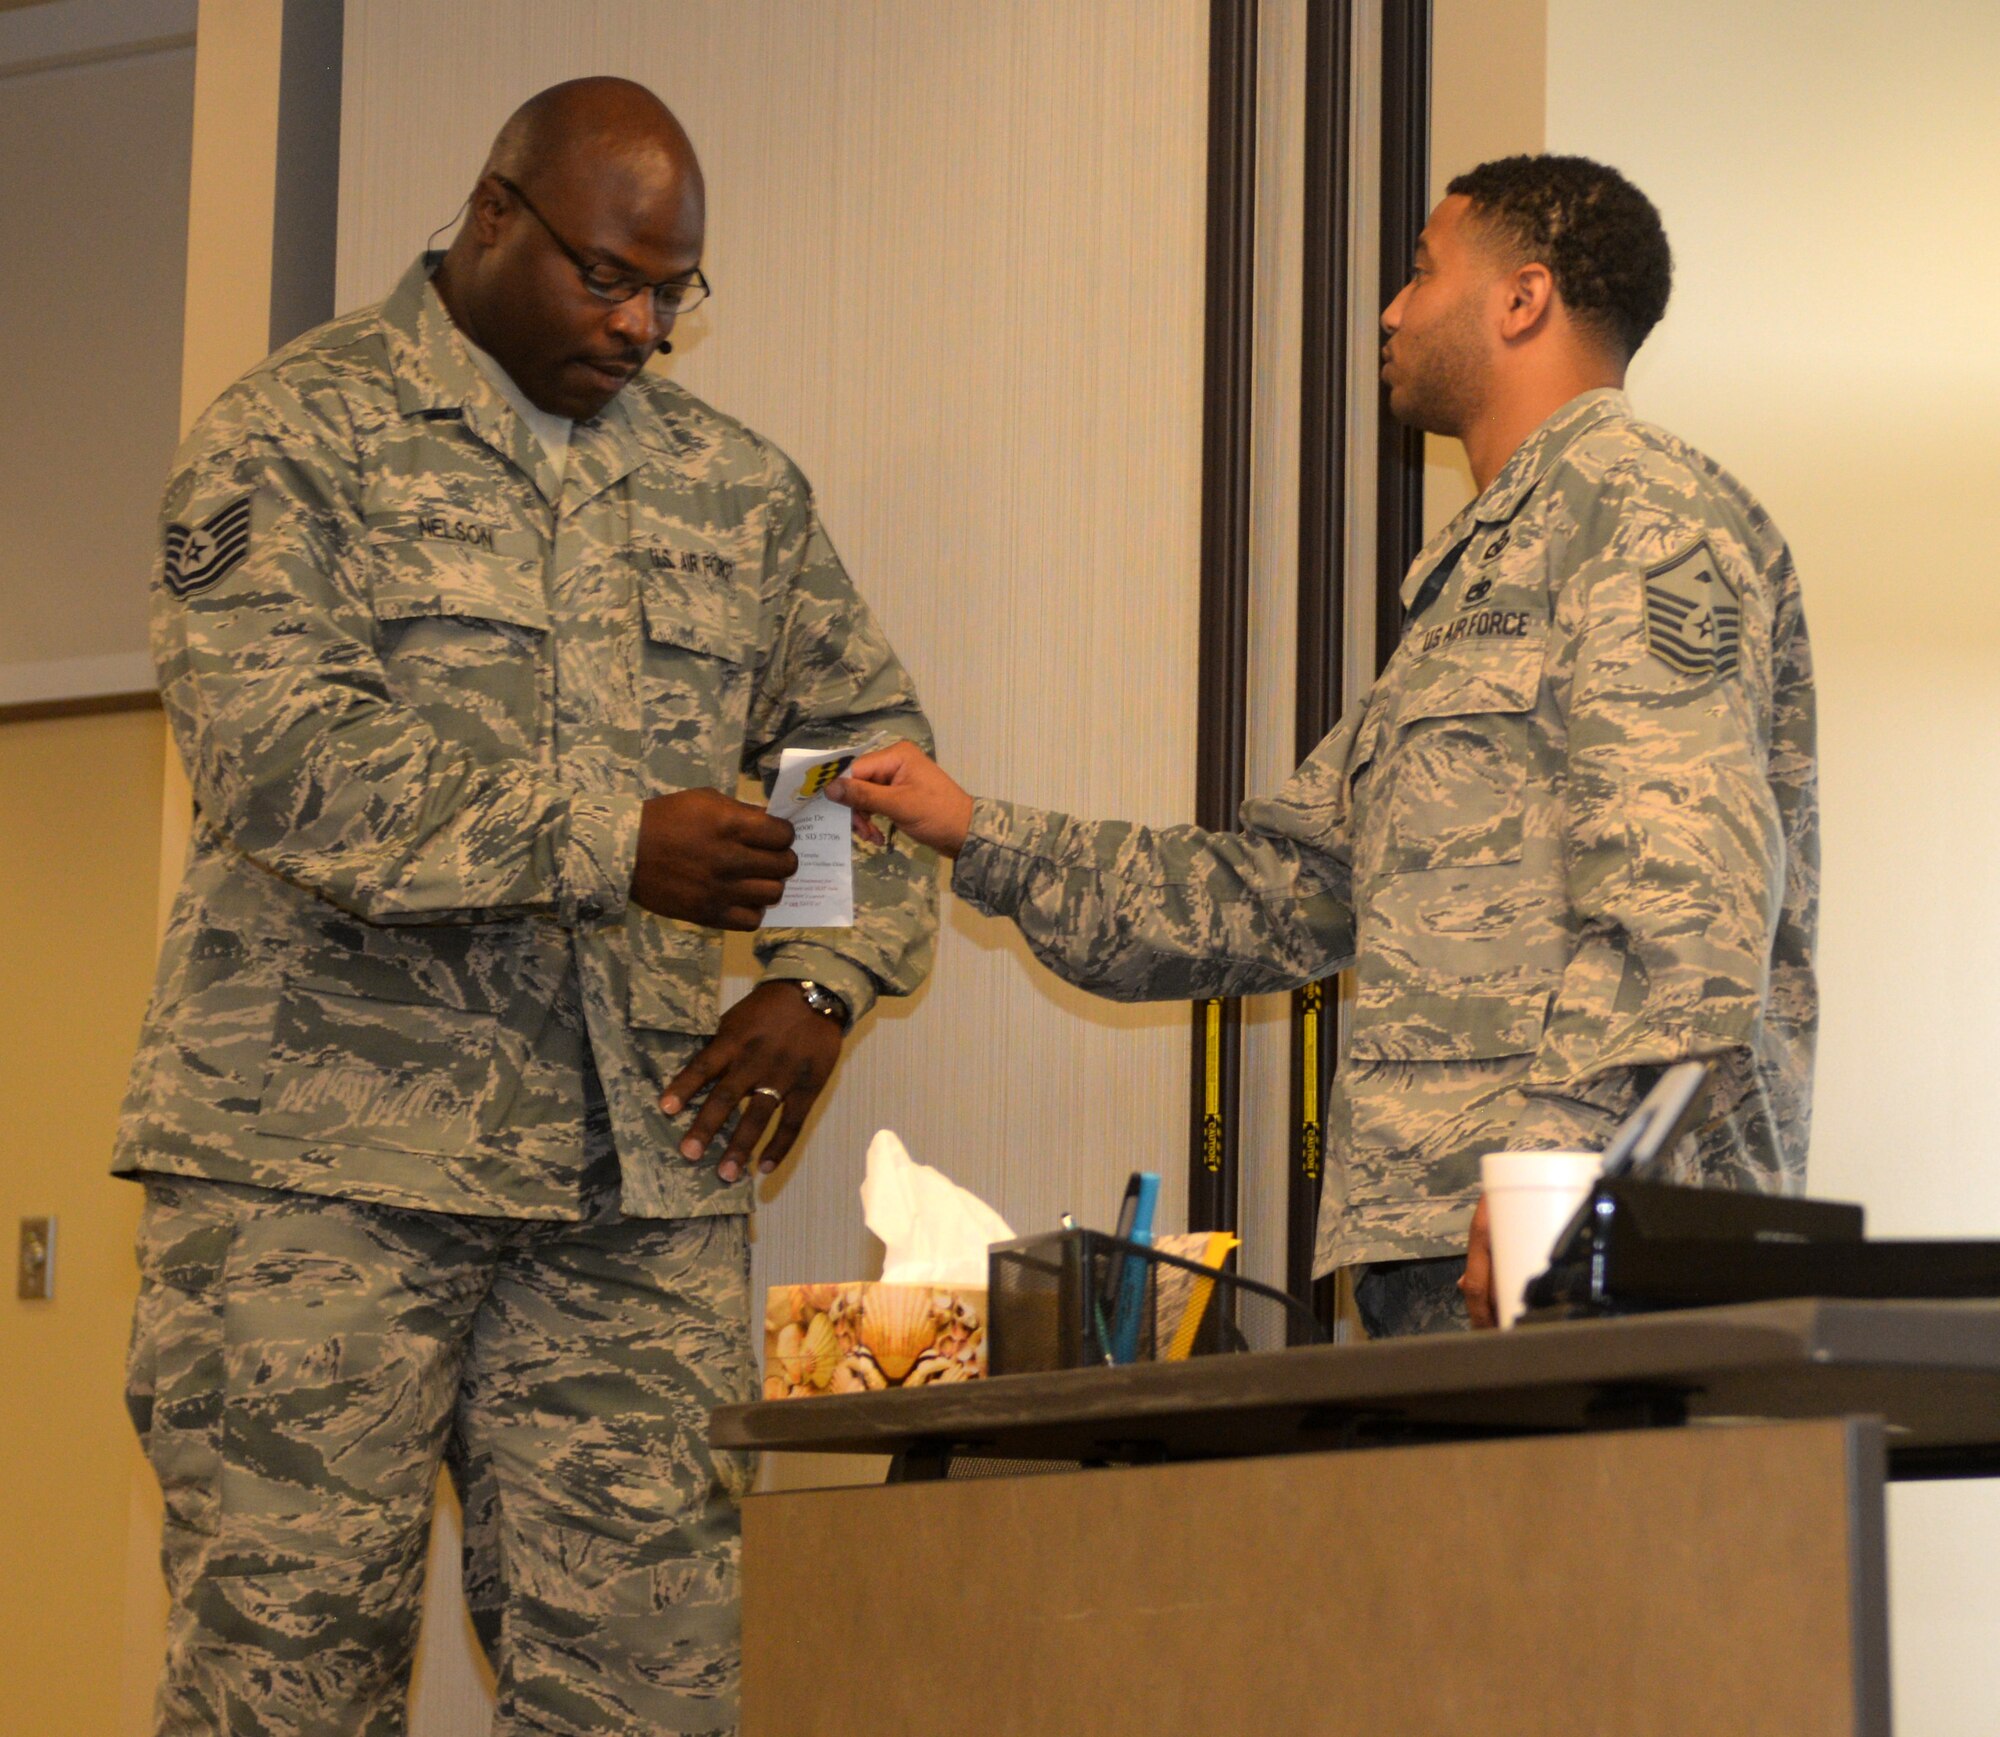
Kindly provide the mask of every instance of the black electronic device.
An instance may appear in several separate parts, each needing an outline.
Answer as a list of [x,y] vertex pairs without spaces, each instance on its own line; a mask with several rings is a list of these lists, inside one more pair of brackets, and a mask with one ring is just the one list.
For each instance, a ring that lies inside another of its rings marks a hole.
[[[1883,1295],[1880,1291],[1853,1292],[1832,1281],[1832,1271],[1849,1272],[1857,1252],[1889,1246],[1863,1242],[1863,1208],[1855,1205],[1651,1182],[1626,1175],[1599,1180],[1558,1243],[1548,1269],[1525,1287],[1523,1322],[1810,1295]],[[1992,1245],[1992,1268],[2000,1281],[2000,1245]]]
[[1703,1061],[1691,1061],[1668,1067],[1634,1113],[1620,1125],[1604,1155],[1602,1170],[1607,1179],[1640,1173],[1659,1160],[1679,1138],[1696,1124],[1713,1064]]
[[1525,1287],[1522,1323],[1802,1297],[1959,1299],[2000,1297],[2000,1241],[1866,1241],[1861,1205],[1668,1184],[1644,1176],[1696,1120],[1710,1067],[1695,1061],[1671,1068],[1615,1136],[1606,1154],[1605,1172],[1557,1240],[1549,1267]]
[[2000,1298],[2000,1240],[1863,1240],[1863,1209],[1857,1205],[1687,1187],[1627,1179],[1600,1181],[1546,1270],[1527,1285],[1522,1323],[1793,1298],[1965,1300]]

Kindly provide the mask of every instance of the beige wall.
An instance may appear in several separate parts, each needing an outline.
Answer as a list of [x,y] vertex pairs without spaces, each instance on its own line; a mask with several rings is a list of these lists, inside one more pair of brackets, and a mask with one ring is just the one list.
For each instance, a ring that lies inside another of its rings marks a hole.
[[[141,1463],[120,1399],[120,1372],[136,1280],[130,1251],[139,1191],[107,1175],[112,1135],[152,971],[163,724],[158,713],[0,724],[0,1003],[0,1230],[6,1257],[0,1292],[0,1651],[1,1729],[92,1736],[120,1729],[119,1631],[126,1594],[128,1492]],[[54,1298],[23,1302],[14,1295],[14,1231],[20,1217],[53,1214],[59,1219]]]
[[[1543,149],[1546,105],[1546,0],[1433,0],[1433,52],[1430,196],[1434,205],[1452,178],[1485,160]],[[1426,438],[1425,535],[1442,528],[1475,495],[1470,470],[1458,441]]]
[[[2000,11],[1981,0],[1929,0],[1890,9],[1853,0],[1808,9],[1773,0],[1548,0],[1549,145],[1617,162],[1661,205],[1679,262],[1674,304],[1631,372],[1637,407],[1707,449],[1755,488],[1791,541],[1801,570],[1819,669],[1826,864],[1822,940],[1824,1017],[1810,1177],[1814,1193],[1865,1201],[1876,1234],[2000,1236],[2000,1150],[1986,1100],[2000,1031],[1992,985],[2000,975],[2000,827],[1989,795],[2000,728],[2000,593],[1992,581],[1989,524],[2000,432],[2000,349],[1992,313],[2000,240],[1993,224]],[[2000,1703],[2000,1489],[1980,1484],[1903,1487],[1891,1503],[1897,1727],[1927,1737],[1986,1737]]]
[[[115,1120],[152,970],[164,729],[158,712],[0,722],[0,1172],[0,1539],[0,1669],[6,1730],[92,1733],[131,1729],[120,1642],[136,1548],[153,1582],[157,1532],[135,1493],[146,1477],[119,1395],[135,1273],[130,1247],[140,1196],[107,1174]],[[117,6],[74,1],[8,12],[0,26],[0,369],[7,382],[0,452],[0,704],[150,688],[144,603],[155,500],[176,432],[193,66],[193,0],[138,0]],[[14,1295],[16,1223],[25,1215],[58,1217],[55,1297],[23,1302]]]

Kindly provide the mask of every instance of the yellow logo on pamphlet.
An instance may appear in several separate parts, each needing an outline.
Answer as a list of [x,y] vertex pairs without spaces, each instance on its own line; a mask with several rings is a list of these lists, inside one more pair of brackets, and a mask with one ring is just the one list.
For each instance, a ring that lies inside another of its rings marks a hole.
[[800,800],[806,800],[819,796],[831,782],[844,773],[852,765],[852,757],[845,757],[813,768],[806,775],[800,787]]

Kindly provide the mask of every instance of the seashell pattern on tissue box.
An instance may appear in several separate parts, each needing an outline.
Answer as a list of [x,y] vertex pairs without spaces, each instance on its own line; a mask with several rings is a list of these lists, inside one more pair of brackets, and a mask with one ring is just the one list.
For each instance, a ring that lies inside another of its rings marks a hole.
[[790,1285],[769,1287],[765,1318],[765,1399],[797,1398],[829,1393],[856,1393],[976,1379],[986,1375],[985,1289],[857,1282],[843,1285]]

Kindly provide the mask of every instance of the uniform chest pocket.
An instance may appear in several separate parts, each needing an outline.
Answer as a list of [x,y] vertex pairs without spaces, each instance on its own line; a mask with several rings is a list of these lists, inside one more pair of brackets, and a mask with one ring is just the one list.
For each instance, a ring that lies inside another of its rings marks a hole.
[[1544,638],[1540,635],[1497,643],[1477,641],[1420,659],[1399,684],[1386,714],[1372,782],[1382,872],[1393,874],[1518,862],[1523,850],[1526,787],[1532,748],[1530,734],[1542,677]]
[[371,606],[389,644],[399,644],[398,631],[420,622],[456,622],[468,631],[513,629],[512,638],[545,634],[552,625],[538,561],[531,556],[516,556],[468,543],[427,539],[392,529],[369,534]]
[[376,646],[390,684],[400,700],[422,714],[437,733],[501,758],[529,754],[544,733],[548,704],[543,647],[552,624],[538,560],[462,543],[410,536],[392,528],[369,536],[371,605],[376,623]]
[[739,557],[717,549],[640,548],[634,551],[644,627],[637,684],[643,752],[648,784],[659,790],[706,785],[733,793],[741,765],[757,651],[751,630],[755,594]]

